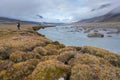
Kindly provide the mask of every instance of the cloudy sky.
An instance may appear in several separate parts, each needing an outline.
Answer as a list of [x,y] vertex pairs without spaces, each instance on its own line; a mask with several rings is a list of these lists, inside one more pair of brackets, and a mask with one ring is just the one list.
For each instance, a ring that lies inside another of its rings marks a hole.
[[107,13],[116,7],[120,5],[120,0],[0,0],[0,16],[5,17],[15,18],[23,20],[41,21],[44,22],[74,22],[82,19],[89,18],[96,16],[99,16]]

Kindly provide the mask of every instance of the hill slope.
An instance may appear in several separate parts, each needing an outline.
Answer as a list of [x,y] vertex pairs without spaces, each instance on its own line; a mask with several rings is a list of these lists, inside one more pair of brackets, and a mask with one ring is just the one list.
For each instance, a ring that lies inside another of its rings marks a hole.
[[39,24],[39,22],[29,21],[27,21],[16,19],[5,17],[0,17],[0,23],[14,23],[19,22],[32,24]]
[[92,18],[88,19],[85,19],[77,22],[119,22],[120,20],[120,9],[119,11],[120,7],[118,7],[114,9],[108,13],[104,15]]

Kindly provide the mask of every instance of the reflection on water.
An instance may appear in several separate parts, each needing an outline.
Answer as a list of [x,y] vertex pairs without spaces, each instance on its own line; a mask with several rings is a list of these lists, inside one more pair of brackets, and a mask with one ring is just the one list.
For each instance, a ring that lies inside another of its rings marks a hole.
[[89,33],[84,33],[84,31],[80,29],[80,31],[76,31],[78,30],[74,27],[64,26],[58,26],[56,27],[51,27],[43,29],[40,29],[38,32],[53,40],[54,41],[58,41],[66,45],[73,46],[87,46],[85,45],[90,46],[94,46],[104,48],[111,51],[115,52],[120,53],[120,34],[112,34],[112,37],[107,37],[107,35],[105,31],[98,30],[106,35],[105,36],[104,38],[88,38],[86,35]]

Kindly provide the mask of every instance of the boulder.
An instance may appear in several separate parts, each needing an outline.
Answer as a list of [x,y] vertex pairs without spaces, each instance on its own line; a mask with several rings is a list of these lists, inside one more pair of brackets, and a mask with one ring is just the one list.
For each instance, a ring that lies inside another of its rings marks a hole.
[[108,35],[107,37],[112,37],[112,35]]
[[100,38],[104,37],[104,34],[98,33],[90,33],[86,36],[91,37],[100,37]]

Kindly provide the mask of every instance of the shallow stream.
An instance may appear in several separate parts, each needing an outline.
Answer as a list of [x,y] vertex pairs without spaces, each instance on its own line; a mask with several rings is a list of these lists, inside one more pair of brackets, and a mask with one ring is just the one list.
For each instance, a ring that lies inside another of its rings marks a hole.
[[102,30],[98,31],[102,33],[106,36],[103,38],[91,38],[87,37],[87,34],[89,33],[84,33],[84,30],[80,31],[78,31],[77,32],[76,27],[66,26],[58,26],[54,27],[49,27],[44,29],[40,29],[38,32],[44,35],[48,38],[54,41],[58,41],[66,45],[71,46],[93,46],[103,48],[109,50],[113,52],[120,53],[120,34],[111,34],[112,37],[108,37],[108,34],[105,33],[108,31],[100,31]]

